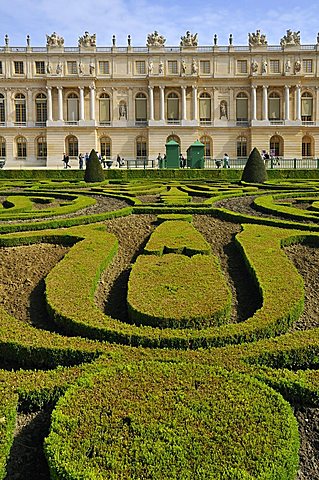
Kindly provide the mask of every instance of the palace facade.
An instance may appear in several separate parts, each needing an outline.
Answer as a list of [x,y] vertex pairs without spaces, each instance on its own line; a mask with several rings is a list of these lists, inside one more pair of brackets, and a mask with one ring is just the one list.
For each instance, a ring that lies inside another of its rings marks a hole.
[[216,34],[212,46],[199,46],[197,36],[186,32],[178,46],[167,47],[164,37],[156,32],[148,35],[146,47],[132,47],[130,36],[126,47],[118,47],[114,36],[110,47],[97,47],[95,36],[87,32],[79,38],[77,47],[65,47],[63,38],[55,33],[47,37],[47,45],[43,47],[32,47],[28,36],[26,47],[12,47],[6,35],[4,47],[0,47],[0,159],[6,160],[6,168],[18,166],[61,166],[64,151],[75,160],[80,152],[84,154],[94,148],[103,155],[114,160],[118,154],[126,159],[155,159],[160,151],[163,156],[166,141],[173,139],[180,143],[182,154],[197,138],[204,143],[206,157],[221,158],[226,151],[231,158],[247,156],[252,147],[268,150],[274,155],[286,158],[319,157],[319,38],[315,45],[301,45],[299,32],[287,31],[277,46],[268,45],[266,36],[258,31],[249,35],[248,46],[234,46],[231,34],[228,46],[219,46]]

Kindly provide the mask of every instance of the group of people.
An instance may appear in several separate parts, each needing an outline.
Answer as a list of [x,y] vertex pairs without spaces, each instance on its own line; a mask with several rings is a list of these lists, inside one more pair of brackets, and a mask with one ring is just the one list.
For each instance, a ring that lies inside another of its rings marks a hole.
[[261,155],[261,156],[264,161],[266,168],[268,165],[269,160],[271,160],[273,166],[274,165],[280,165],[279,157],[273,157],[275,156],[271,154],[265,150],[262,150]]
[[[81,152],[78,156],[78,161],[79,169],[82,170],[85,168],[89,159],[89,154],[87,153],[83,154]],[[111,161],[107,159],[106,155],[102,155],[97,152],[96,152],[99,160],[104,169],[105,168],[110,166],[106,163]],[[64,152],[62,161],[63,161],[65,170],[66,168],[71,168],[69,155],[65,154]],[[123,157],[122,159],[118,153],[116,161],[119,167],[124,166],[125,162]]]
[[216,159],[215,163],[217,168],[221,168],[223,165],[223,168],[230,168],[230,158],[228,154],[226,153],[224,153],[224,155],[223,159]]

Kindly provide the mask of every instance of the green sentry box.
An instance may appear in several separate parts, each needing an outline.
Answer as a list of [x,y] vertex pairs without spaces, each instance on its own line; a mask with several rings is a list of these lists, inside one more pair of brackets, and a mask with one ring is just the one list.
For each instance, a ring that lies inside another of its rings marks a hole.
[[172,140],[165,144],[166,150],[166,168],[168,168],[175,169],[180,168],[180,159],[179,161],[180,148],[179,144],[173,140]]
[[193,168],[200,169],[204,168],[204,160],[205,148],[204,144],[197,140],[192,144],[191,144],[187,150],[187,167],[189,168]]

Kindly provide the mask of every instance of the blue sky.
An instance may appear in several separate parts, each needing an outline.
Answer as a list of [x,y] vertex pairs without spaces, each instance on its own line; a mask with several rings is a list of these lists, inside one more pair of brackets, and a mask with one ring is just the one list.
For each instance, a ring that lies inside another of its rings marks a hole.
[[76,46],[78,39],[86,30],[97,35],[97,46],[111,45],[112,34],[116,35],[118,45],[126,46],[127,34],[131,34],[133,46],[145,46],[147,34],[156,30],[167,38],[166,45],[178,45],[181,36],[188,30],[199,35],[199,45],[211,45],[214,33],[218,34],[219,45],[228,44],[229,33],[233,33],[234,45],[247,45],[247,34],[258,29],[267,35],[268,44],[278,44],[288,28],[301,31],[301,40],[302,44],[315,43],[319,26],[317,1],[310,0],[306,4],[293,0],[273,1],[244,0],[238,1],[231,0],[215,1],[199,0],[195,2],[187,0],[28,0],[1,0],[0,7],[1,28],[0,35],[0,45],[4,44],[4,35],[8,33],[11,46],[24,46],[27,33],[31,35],[31,46],[42,46],[46,44],[46,33],[50,34],[55,31],[64,37],[66,46]]

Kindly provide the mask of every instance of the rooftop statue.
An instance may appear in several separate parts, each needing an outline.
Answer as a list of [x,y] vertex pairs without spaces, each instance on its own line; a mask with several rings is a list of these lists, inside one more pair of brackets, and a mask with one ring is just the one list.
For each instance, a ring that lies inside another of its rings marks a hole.
[[198,45],[198,35],[197,33],[193,35],[189,32],[191,31],[187,31],[184,37],[183,35],[181,38],[180,46],[186,47],[189,46],[193,47]]
[[85,31],[84,35],[79,37],[78,44],[79,46],[84,47],[95,47],[96,45],[96,34],[94,34],[90,35],[89,32]]
[[292,32],[292,30],[288,29],[286,35],[281,39],[280,44],[283,47],[288,45],[289,46],[300,45],[300,31],[296,32]]
[[159,35],[157,31],[155,29],[154,33],[148,34],[147,39],[147,47],[161,47],[165,45],[166,40],[163,35]]
[[60,36],[55,32],[53,32],[52,35],[46,35],[47,41],[47,46],[55,46],[60,47],[64,46],[64,38]]
[[254,46],[267,45],[267,41],[266,36],[265,34],[260,34],[260,30],[256,30],[256,33],[250,33],[248,34],[249,40],[249,46]]

